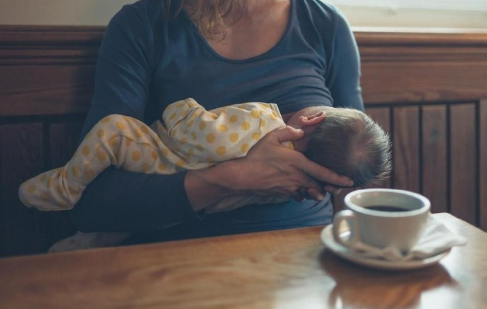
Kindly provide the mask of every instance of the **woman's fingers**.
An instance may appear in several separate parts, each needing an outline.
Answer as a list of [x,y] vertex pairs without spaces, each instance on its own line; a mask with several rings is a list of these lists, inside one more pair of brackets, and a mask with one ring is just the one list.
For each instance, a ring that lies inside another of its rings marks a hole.
[[313,199],[318,201],[322,200],[326,197],[326,193],[323,193],[322,191],[315,187],[309,187],[311,188],[306,188],[306,198],[309,199]]
[[325,190],[326,192],[330,192],[332,194],[336,195],[341,193],[342,189],[342,188],[334,186],[329,185],[325,185],[324,191]]
[[304,201],[307,197],[305,188],[300,188],[295,194],[293,197],[294,200],[298,202],[300,202]]
[[280,144],[284,142],[293,141],[301,139],[304,135],[304,131],[300,129],[296,129],[292,127],[288,126],[287,126],[276,129],[268,134],[269,138],[273,138],[276,142]]
[[[338,187],[349,187],[353,186],[353,181],[347,177],[340,175],[325,167],[308,159],[302,153],[300,161],[296,163],[303,172],[317,180],[321,182],[337,186]],[[301,139],[305,133],[301,130],[287,126],[285,127],[279,128],[271,132],[274,136],[277,142],[282,143],[288,141],[293,141]]]
[[268,196],[285,196],[300,201],[306,199],[322,200],[326,197],[325,186],[327,184],[332,192],[336,189],[331,187],[351,186],[352,182],[346,177],[339,175],[324,167],[311,161],[301,153],[290,149],[282,145],[282,143],[301,139],[305,133],[301,130],[295,129],[291,127],[282,127],[273,131],[268,134],[253,147],[245,157],[236,162],[241,165],[240,171],[243,171],[238,178],[239,188],[252,194]]

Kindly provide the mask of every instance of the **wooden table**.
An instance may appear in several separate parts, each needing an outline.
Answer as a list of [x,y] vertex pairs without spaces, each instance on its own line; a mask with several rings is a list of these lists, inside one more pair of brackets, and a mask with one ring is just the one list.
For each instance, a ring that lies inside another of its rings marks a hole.
[[487,234],[476,228],[448,214],[434,215],[455,232],[465,236],[470,240],[466,246],[456,248],[438,264],[424,269],[398,273],[370,270],[339,259],[323,248],[319,235],[322,228],[307,228],[126,247],[0,259],[0,309],[17,308],[93,308],[97,309],[110,308],[246,308],[290,308],[295,309],[314,308],[455,308],[487,308],[487,287],[483,288],[480,284],[487,284]]

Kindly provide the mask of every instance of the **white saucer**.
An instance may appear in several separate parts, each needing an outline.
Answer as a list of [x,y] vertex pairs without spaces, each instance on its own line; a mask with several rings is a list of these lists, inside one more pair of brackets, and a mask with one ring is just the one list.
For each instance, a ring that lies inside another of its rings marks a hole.
[[450,250],[446,251],[434,256],[421,260],[399,261],[391,261],[374,258],[365,257],[359,253],[355,252],[335,241],[332,231],[332,225],[328,225],[321,231],[321,239],[325,246],[335,254],[347,260],[365,266],[378,269],[389,270],[406,270],[417,269],[436,264],[450,252]]

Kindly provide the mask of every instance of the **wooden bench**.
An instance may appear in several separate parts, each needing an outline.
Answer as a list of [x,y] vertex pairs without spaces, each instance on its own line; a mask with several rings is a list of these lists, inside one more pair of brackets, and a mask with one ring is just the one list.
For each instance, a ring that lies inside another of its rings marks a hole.
[[[487,64],[487,34],[472,34],[452,33],[448,34],[355,32],[362,57],[362,85],[367,112],[391,134],[394,146],[394,170],[391,178],[384,186],[411,190],[422,193],[431,199],[433,212],[448,212],[487,231],[487,99]],[[53,242],[74,232],[67,213],[44,213],[25,208],[18,199],[17,190],[20,183],[42,171],[63,165],[73,153],[92,93],[95,64],[98,48],[105,29],[100,27],[22,27],[0,26],[0,256],[27,254],[44,252]],[[337,210],[342,207],[343,194],[335,198]]]

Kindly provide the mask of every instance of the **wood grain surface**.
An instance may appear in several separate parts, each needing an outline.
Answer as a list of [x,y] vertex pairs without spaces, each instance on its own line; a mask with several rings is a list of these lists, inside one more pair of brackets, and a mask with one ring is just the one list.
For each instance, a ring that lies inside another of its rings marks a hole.
[[[391,123],[391,113],[392,109],[387,107],[378,107],[374,108],[366,108],[366,112],[374,121],[378,123],[385,132],[388,133],[390,138],[392,139],[392,135],[391,132],[392,128]],[[385,180],[381,182],[374,184],[374,187],[382,187],[387,188],[391,187],[392,184],[391,180],[394,178],[392,170],[392,175]]]
[[476,180],[478,167],[477,162],[477,153],[470,150],[476,148],[477,135],[478,133],[475,127],[476,112],[474,104],[464,104],[451,106],[451,142],[450,146],[451,164],[451,213],[456,216],[469,222],[476,223],[476,209],[472,206],[477,204],[477,195]]
[[[0,125],[0,167],[1,171],[0,186],[0,203],[1,208],[0,223],[1,230],[0,237],[0,245],[9,240],[18,240],[9,242],[10,250],[23,254],[27,253],[31,250],[45,250],[44,242],[43,238],[44,236],[42,224],[40,218],[43,214],[26,207],[22,207],[18,198],[18,188],[23,181],[31,176],[32,171],[40,172],[43,168],[43,127],[41,123],[30,123],[28,124],[18,124]],[[36,247],[27,249],[24,243],[28,243]],[[4,246],[0,246],[0,250],[8,250]]]
[[438,264],[424,269],[403,272],[377,271],[354,265],[335,256],[325,249],[319,237],[322,227],[296,229],[146,245],[35,256],[0,259],[0,309],[37,308],[169,308],[178,309],[201,308],[375,308],[440,308],[444,309],[481,308],[487,303],[487,294],[482,286],[487,281],[487,234],[476,228],[448,214],[439,214],[435,217],[444,223],[454,232],[468,238],[467,246],[454,248],[451,253]]
[[447,192],[449,175],[448,170],[448,156],[447,147],[448,143],[447,124],[447,106],[443,105],[437,106],[424,106],[422,109],[422,128],[421,137],[422,143],[421,152],[422,174],[421,176],[423,191],[421,192],[431,200],[431,212],[449,212],[448,196]]
[[409,191],[420,192],[420,169],[419,134],[420,130],[419,123],[419,107],[414,106],[408,107],[400,107],[394,108],[393,120],[394,124],[393,138],[394,142],[393,154],[394,166],[395,171],[393,177],[394,187],[398,189],[411,190]]

